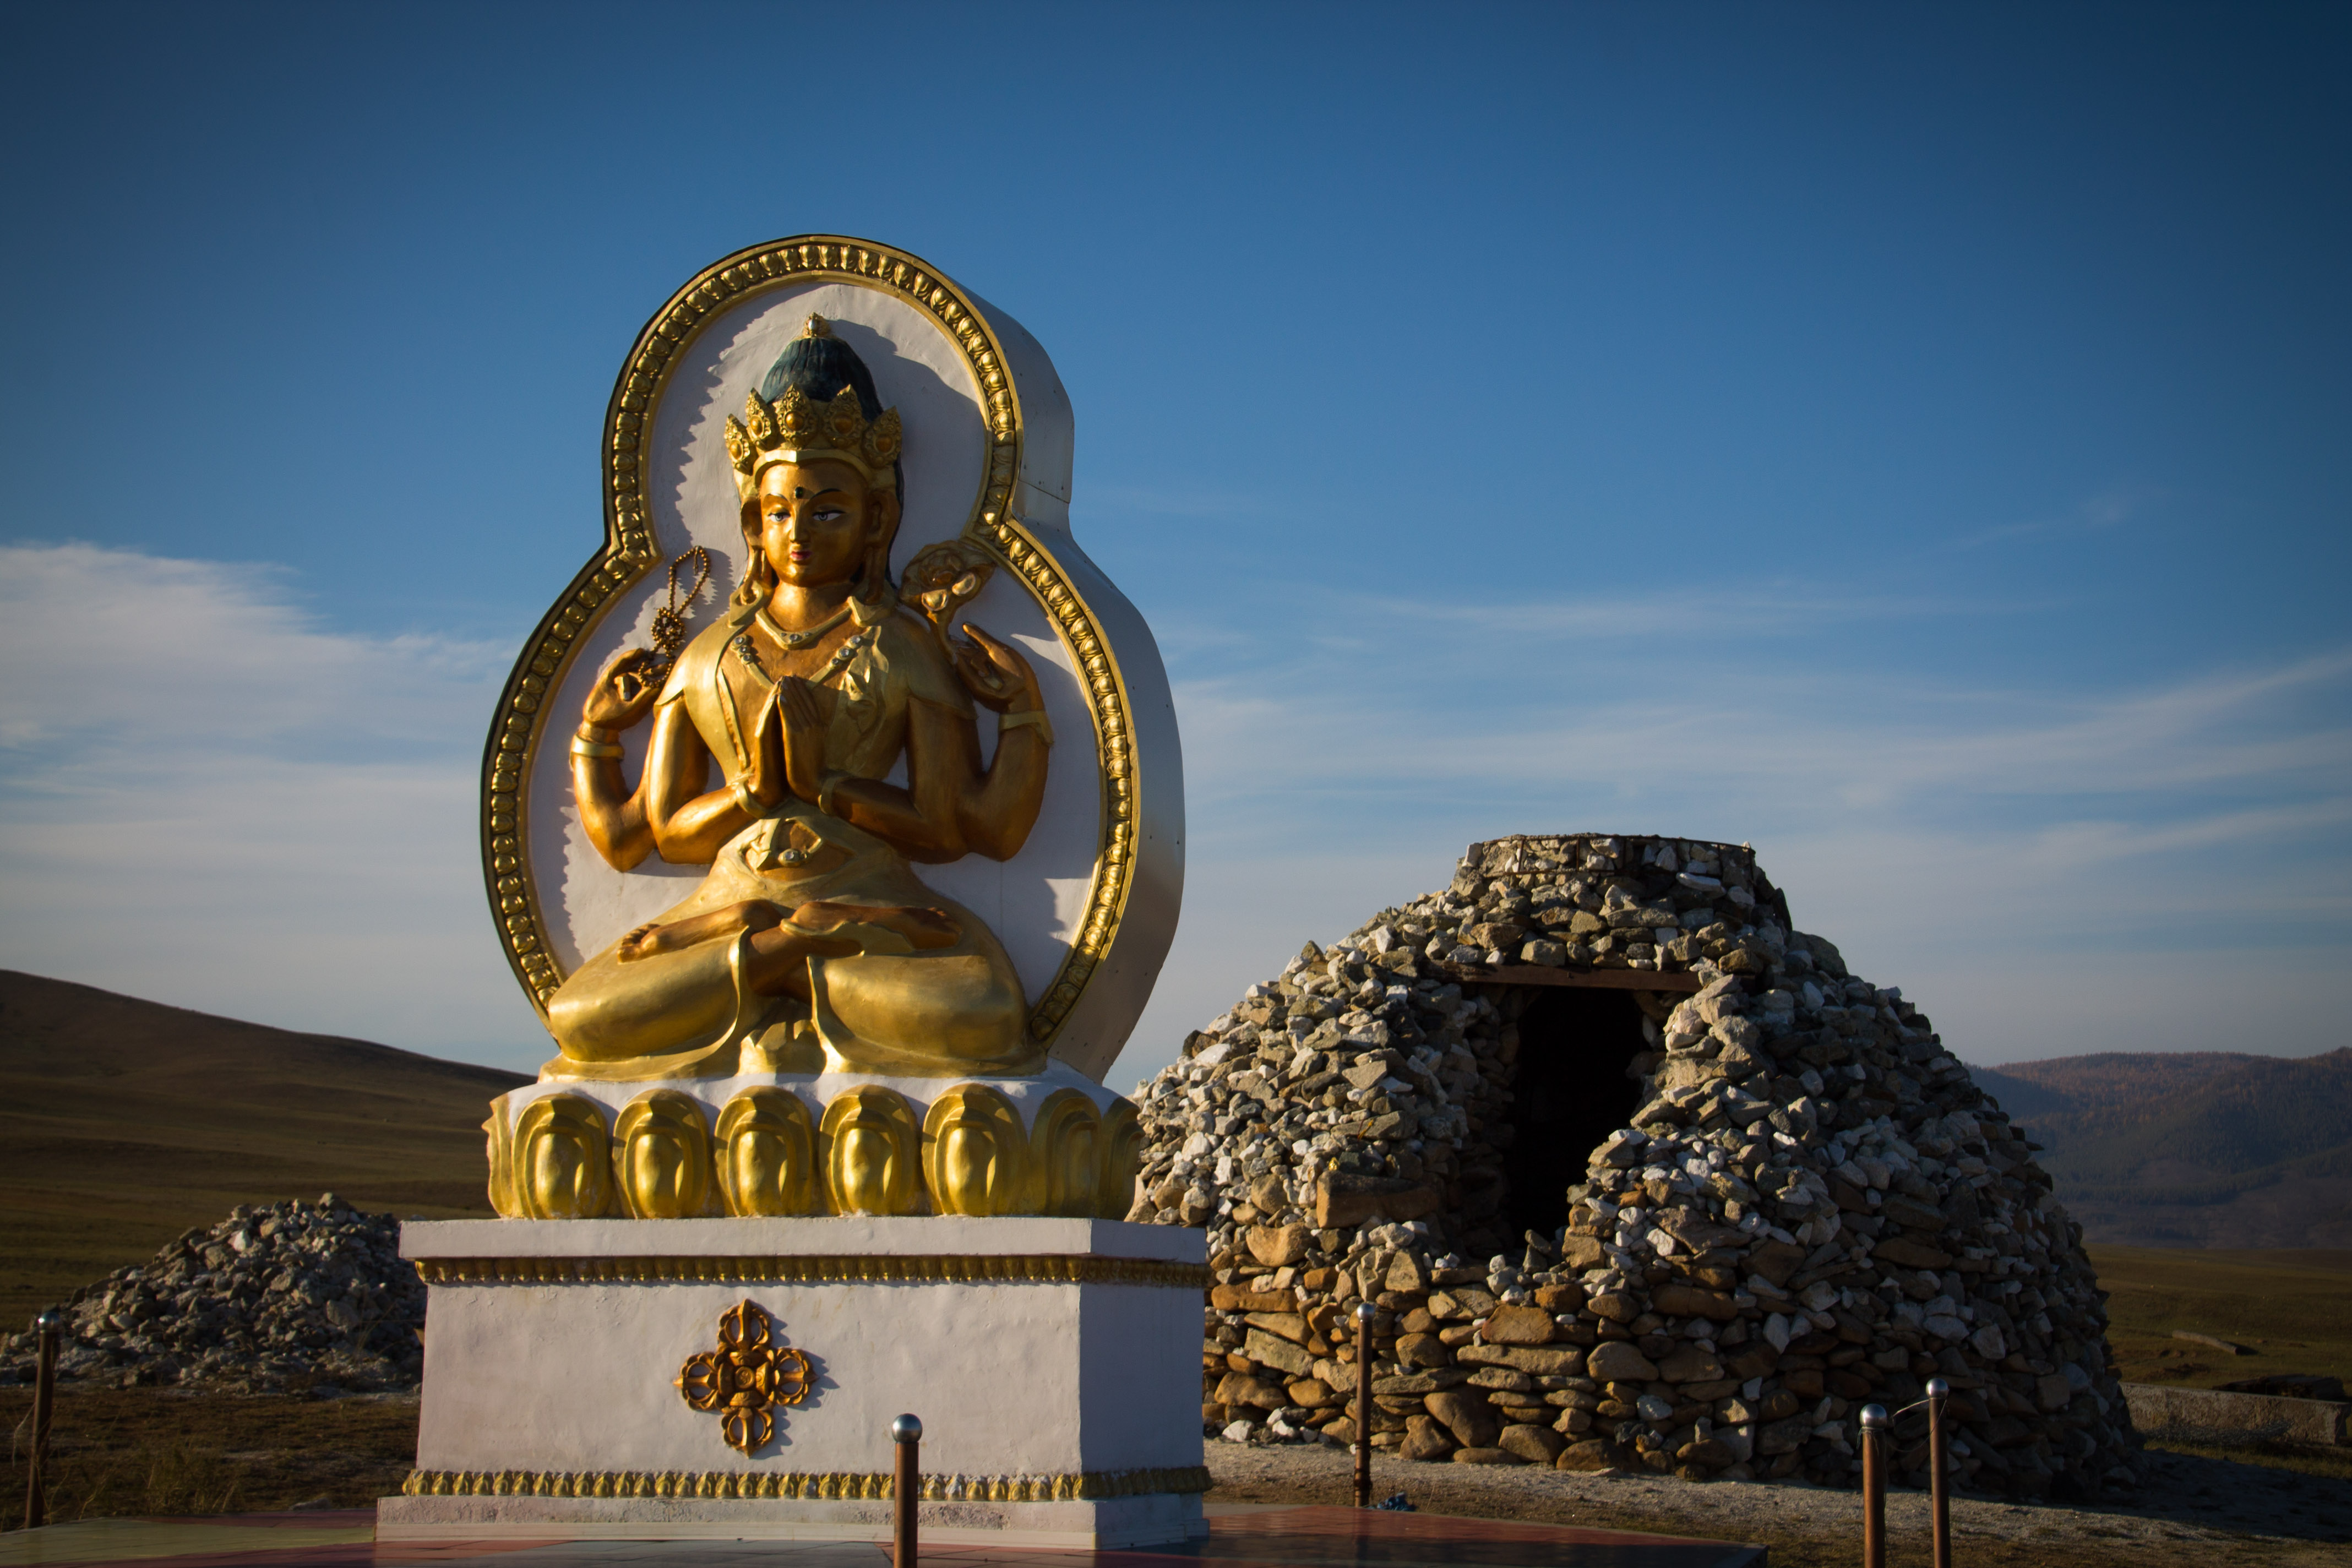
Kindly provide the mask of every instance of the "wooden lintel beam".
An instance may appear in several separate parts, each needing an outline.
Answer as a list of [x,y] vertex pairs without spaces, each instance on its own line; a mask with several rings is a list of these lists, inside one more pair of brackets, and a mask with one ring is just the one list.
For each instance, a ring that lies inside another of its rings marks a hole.
[[1696,975],[1680,972],[1564,968],[1535,965],[1467,965],[1448,963],[1439,965],[1449,977],[1464,984],[1603,988],[1696,994],[1706,984]]

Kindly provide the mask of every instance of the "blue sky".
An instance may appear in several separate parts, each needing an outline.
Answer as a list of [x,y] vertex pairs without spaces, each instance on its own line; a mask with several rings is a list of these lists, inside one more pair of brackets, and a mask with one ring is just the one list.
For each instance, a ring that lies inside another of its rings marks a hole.
[[492,942],[474,858],[474,763],[511,651],[598,538],[597,426],[624,350],[669,290],[718,255],[780,234],[848,232],[907,247],[1019,318],[1052,352],[1078,412],[1074,531],[1155,625],[1177,687],[1192,814],[1186,919],[1160,993],[1113,1080],[1124,1086],[1298,946],[1445,881],[1464,843],[1514,830],[1664,831],[1753,841],[1805,927],[1927,1006],[1963,1057],[1985,1062],[2133,1048],[2313,1052],[2352,1043],[2334,997],[2352,923],[2352,630],[2344,609],[2352,510],[2352,22],[2329,6],[775,7],[732,5],[12,9],[6,17],[0,454],[0,963],[234,1015],[520,1066],[545,1047]]

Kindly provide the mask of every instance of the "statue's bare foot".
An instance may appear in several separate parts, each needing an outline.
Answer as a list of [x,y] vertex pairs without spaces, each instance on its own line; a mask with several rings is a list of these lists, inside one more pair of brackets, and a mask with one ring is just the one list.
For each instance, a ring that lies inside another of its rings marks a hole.
[[875,906],[821,900],[803,904],[793,913],[793,923],[819,933],[842,923],[857,922],[882,927],[902,935],[919,950],[950,946],[961,939],[961,927],[941,910],[925,907]]

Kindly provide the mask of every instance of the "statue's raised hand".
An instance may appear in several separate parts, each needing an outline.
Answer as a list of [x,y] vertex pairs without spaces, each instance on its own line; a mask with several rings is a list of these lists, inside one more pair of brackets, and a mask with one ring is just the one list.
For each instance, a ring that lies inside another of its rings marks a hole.
[[644,720],[654,705],[660,688],[661,665],[656,655],[646,649],[626,649],[610,661],[595,679],[583,704],[583,721],[611,730],[626,730]]
[[763,706],[754,730],[753,763],[745,786],[765,805],[774,805],[788,791],[814,804],[818,800],[825,770],[825,715],[809,681],[788,675],[780,679],[770,701]]
[[1042,697],[1032,668],[1021,651],[994,638],[968,621],[958,629],[970,640],[948,643],[961,681],[976,701],[1000,713],[1042,708]]
[[827,717],[812,683],[799,677],[786,677],[778,683],[776,700],[786,721],[782,748],[787,782],[794,794],[813,803],[819,802],[822,784],[827,770],[826,745]]

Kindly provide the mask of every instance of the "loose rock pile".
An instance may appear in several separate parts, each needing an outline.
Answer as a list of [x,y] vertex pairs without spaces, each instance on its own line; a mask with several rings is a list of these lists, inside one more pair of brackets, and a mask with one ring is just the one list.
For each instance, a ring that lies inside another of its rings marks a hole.
[[[393,1215],[359,1213],[330,1193],[314,1204],[290,1200],[260,1207],[238,1206],[210,1230],[190,1228],[143,1266],[124,1268],[73,1295],[59,1357],[59,1378],[205,1386],[237,1393],[409,1391],[420,1384],[425,1289],[414,1268],[398,1257],[398,1224]],[[15,1381],[31,1381],[38,1341],[29,1331],[7,1340],[7,1369]]]
[[[1382,913],[1327,952],[1312,946],[1185,1045],[1184,1056],[1137,1093],[1150,1145],[1134,1218],[1207,1227],[1215,1281],[1205,1317],[1203,1421],[1232,1441],[1346,1440],[1352,1433],[1353,1301],[1374,1301],[1374,1444],[1418,1459],[1653,1468],[1691,1479],[1802,1477],[1843,1485],[1857,1476],[1860,1406],[1909,1405],[1937,1374],[1953,1384],[1961,1485],[2033,1495],[2133,1485],[2136,1454],[2105,1341],[2103,1300],[2079,1240],[2026,1143],[1909,1002],[1849,973],[1833,944],[1792,931],[1786,904],[1744,847],[1657,838],[1570,836],[1473,845],[1450,889]],[[1595,1146],[1557,1150],[1569,1221],[1549,1233],[1507,1231],[1514,1104],[1522,1016],[1554,987],[1507,983],[1510,966],[1686,974],[1681,994],[1635,989],[1641,1034],[1606,1069],[1635,1080],[1637,1110]],[[1897,1479],[1926,1485],[1924,1424],[1898,1425]]]

